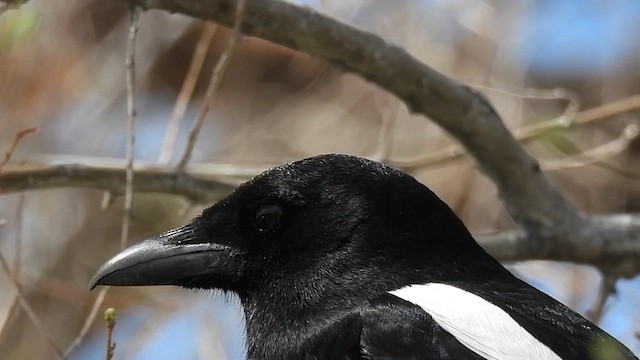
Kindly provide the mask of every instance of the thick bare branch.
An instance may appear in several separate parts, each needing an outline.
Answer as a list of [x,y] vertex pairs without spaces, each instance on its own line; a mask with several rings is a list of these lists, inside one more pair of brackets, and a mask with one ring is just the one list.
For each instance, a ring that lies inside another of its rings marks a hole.
[[549,232],[531,235],[518,231],[510,231],[489,235],[477,236],[479,243],[488,251],[497,258],[503,261],[515,261],[533,259],[541,259],[561,261],[568,261],[593,265],[603,270],[607,275],[625,277],[634,276],[640,273],[640,214],[620,214],[616,215],[602,215],[590,217],[581,229],[571,229],[571,233]]
[[[411,110],[427,115],[459,140],[496,184],[512,216],[523,226],[521,230],[480,237],[480,242],[500,260],[543,259],[570,261],[592,264],[619,275],[630,275],[640,272],[640,215],[619,215],[584,217],[569,205],[541,173],[538,164],[513,137],[485,98],[470,88],[458,84],[410,56],[407,52],[375,36],[356,29],[320,14],[308,8],[277,0],[249,0],[247,4],[242,25],[243,34],[257,36],[319,57],[342,69],[356,73],[393,93],[403,100]],[[59,165],[41,169],[11,170],[0,175],[0,188],[5,192],[67,186],[99,188],[123,194],[125,183],[124,169],[70,165]],[[136,191],[171,193],[184,196],[195,202],[211,203],[234,189],[234,183],[195,177],[184,173],[157,168],[137,170],[133,186]],[[226,26],[232,26],[237,0],[127,0],[143,7],[167,10],[217,22]]]
[[[530,156],[511,134],[486,99],[471,88],[460,85],[414,58],[404,50],[387,42],[376,36],[354,28],[305,7],[278,0],[248,1],[242,26],[243,34],[257,36],[304,52],[323,59],[344,70],[356,73],[393,93],[403,100],[411,110],[428,116],[458,139],[478,161],[482,169],[496,184],[509,211],[516,221],[529,227],[543,228],[562,227],[578,227],[583,217],[569,205],[543,175],[536,160]],[[226,26],[232,26],[237,0],[128,0],[148,9],[160,9],[214,21]]]
[[[30,190],[69,187],[87,188],[107,190],[120,195],[125,194],[126,179],[125,168],[109,167],[91,167],[79,165],[56,165],[49,167],[16,169],[3,171],[0,175],[0,193],[9,193]],[[171,169],[165,169],[149,167],[139,169],[135,169],[136,175],[133,182],[134,191],[173,194],[183,196],[195,203],[204,203],[208,204],[217,201],[232,191],[236,186],[233,181],[228,181],[195,177],[185,172],[176,173]]]

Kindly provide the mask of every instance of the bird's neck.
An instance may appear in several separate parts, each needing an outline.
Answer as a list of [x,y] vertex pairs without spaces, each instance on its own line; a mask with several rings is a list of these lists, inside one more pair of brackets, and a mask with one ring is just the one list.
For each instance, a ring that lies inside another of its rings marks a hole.
[[[426,257],[414,264],[407,264],[408,260],[392,259],[388,262],[378,259],[374,261],[370,258],[355,259],[346,266],[342,267],[326,262],[303,273],[293,274],[288,272],[279,277],[266,279],[262,285],[254,287],[240,295],[245,314],[248,352],[249,359],[293,359],[300,358],[297,349],[306,346],[322,333],[322,326],[341,326],[348,324],[346,332],[358,327],[352,323],[350,316],[356,314],[373,299],[388,292],[410,285],[437,282],[455,283],[460,282],[488,283],[498,278],[511,275],[495,261],[487,255],[487,259],[461,258],[455,260],[455,264],[451,263],[452,259],[436,259],[435,263]],[[291,354],[282,354],[285,348]]]
[[[241,298],[245,314],[246,324],[247,348],[248,359],[254,360],[273,359],[291,360],[305,358],[304,354],[312,353],[317,354],[333,348],[329,345],[347,341],[351,344],[359,344],[359,339],[361,327],[357,307],[353,304],[349,305],[346,301],[336,298],[323,301],[311,301],[311,299],[302,299],[298,296],[270,293]],[[345,358],[340,354],[326,354],[318,358]],[[331,338],[340,335],[337,339]]]

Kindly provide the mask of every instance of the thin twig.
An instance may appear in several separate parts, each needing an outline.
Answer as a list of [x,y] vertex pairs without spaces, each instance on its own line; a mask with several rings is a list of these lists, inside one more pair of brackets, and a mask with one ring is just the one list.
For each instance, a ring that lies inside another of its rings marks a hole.
[[136,39],[139,27],[139,22],[140,8],[134,6],[131,10],[131,16],[126,59],[127,79],[127,98],[128,110],[127,133],[128,137],[127,150],[126,175],[126,181],[124,211],[120,245],[121,249],[125,248],[127,243],[131,214],[133,191],[133,184],[134,172],[133,165],[134,161],[135,139],[135,120],[136,116],[135,89],[135,51]]
[[190,66],[177,99],[172,115],[168,123],[158,162],[162,164],[169,164],[173,156],[173,152],[181,123],[188,104],[200,74],[207,52],[217,28],[215,24],[207,22],[204,26],[202,33],[194,51]]
[[[547,100],[563,100],[567,101],[567,105],[563,113],[555,119],[544,123],[568,126],[574,122],[576,118],[581,105],[580,100],[577,94],[569,90],[563,88],[547,89],[526,88],[522,89],[514,89],[502,87],[488,86],[481,84],[468,84],[475,88],[506,95],[522,99]],[[539,123],[527,128],[533,130],[542,123]],[[527,136],[532,136],[535,134],[530,134]],[[525,136],[525,134],[520,135]]]
[[[6,307],[7,311],[5,312],[7,315],[4,320],[6,320],[2,323],[0,323],[0,339],[4,337],[4,333],[7,328],[6,327],[9,321],[9,315],[14,313],[15,309],[21,305],[19,298],[17,294],[14,294],[14,295],[9,306]],[[24,284],[17,284],[20,286],[24,286]]]
[[115,309],[109,308],[104,312],[105,320],[107,324],[107,346],[105,360],[112,360],[116,346],[116,343],[112,341],[112,335],[116,322],[116,314]]
[[18,203],[16,209],[16,229],[15,248],[15,252],[12,275],[18,285],[20,283],[21,268],[22,248],[23,221],[24,212],[25,196],[25,193],[20,193],[18,199]]
[[604,274],[599,288],[598,290],[597,297],[591,309],[587,310],[586,316],[589,320],[595,324],[599,324],[601,321],[605,311],[605,307],[610,294],[612,294],[615,290],[615,281],[611,282],[608,278],[608,275]]
[[541,161],[541,168],[548,171],[580,167],[601,162],[604,159],[620,153],[627,149],[632,141],[637,138],[640,133],[640,128],[635,124],[629,124],[623,131],[620,137],[598,147],[581,152],[573,156],[555,160]]
[[385,163],[391,149],[391,145],[393,134],[393,128],[397,120],[400,107],[400,102],[394,102],[394,106],[389,111],[383,112],[382,122],[378,138],[378,146],[372,157],[374,160]]
[[176,168],[178,171],[182,171],[191,158],[194,149],[206,115],[210,108],[220,83],[222,76],[228,65],[236,44],[241,38],[241,26],[244,15],[246,0],[239,0],[236,7],[234,24],[233,25],[233,33],[229,40],[214,69],[212,75],[210,82],[194,124],[189,135],[188,141],[183,154]]
[[66,280],[58,279],[54,277],[43,275],[38,275],[36,280],[35,276],[28,277],[24,276],[19,284],[24,291],[29,293],[40,294],[52,299],[76,306],[83,306],[91,307],[95,298],[85,290],[87,289],[80,288]]
[[605,119],[608,119],[623,114],[635,111],[640,111],[640,94],[632,96],[583,111],[577,115],[575,123],[578,124],[586,124]]
[[[11,273],[7,273],[7,276],[11,276],[15,281],[19,288],[21,289],[18,275],[20,266],[19,260],[21,256],[19,243],[20,244],[22,221],[21,217],[22,217],[23,204],[24,194],[20,194],[20,196],[17,208],[17,221],[18,231],[16,237],[16,253],[14,261],[13,271]],[[19,294],[16,293],[7,309],[7,314],[12,314],[17,307],[21,305],[19,297]],[[5,159],[1,165],[0,163],[0,173],[2,172],[2,168],[10,159],[14,150],[18,143],[14,141],[11,147],[11,150],[7,152]],[[8,321],[8,316],[0,326],[0,337],[1,339]],[[0,228],[6,225],[6,220],[0,218]],[[16,141],[20,138],[17,134],[16,136]],[[1,251],[0,256],[2,256]]]
[[[532,140],[549,131],[557,129],[564,129],[572,127],[585,125],[600,121],[610,120],[616,116],[635,111],[640,110],[640,95],[637,95],[576,113],[574,117],[570,116],[576,109],[575,100],[571,98],[571,93],[567,92],[565,96],[559,97],[569,99],[569,105],[565,110],[561,116],[551,120],[542,122],[521,128],[514,131],[514,137],[520,141],[525,142]],[[387,161],[390,165],[406,169],[439,165],[445,162],[461,159],[466,153],[462,147],[458,146],[451,147],[416,159],[395,159]],[[557,92],[563,89],[550,90],[550,91]],[[501,90],[492,89],[495,91],[505,92]]]
[[[127,109],[128,116],[127,123],[127,131],[128,139],[127,146],[126,177],[124,209],[120,242],[120,249],[125,249],[128,237],[131,214],[131,209],[133,193],[133,188],[134,172],[133,168],[135,139],[135,120],[136,116],[135,89],[135,47],[137,35],[139,27],[139,20],[141,11],[139,7],[133,6],[130,11],[130,24],[127,44],[126,67]],[[100,292],[93,305],[92,309],[86,319],[81,330],[72,343],[66,351],[67,356],[77,346],[82,342],[94,321],[99,309],[103,302],[109,287],[103,287]]]
[[0,265],[8,278],[16,293],[20,304],[23,309],[32,322],[42,334],[48,345],[55,354],[58,359],[66,359],[66,357],[62,350],[54,341],[49,334],[44,325],[34,310],[31,306],[22,292],[20,286],[11,275],[11,270],[5,257],[0,252]]
[[92,307],[81,329],[76,337],[73,341],[67,348],[65,351],[65,356],[69,356],[72,351],[79,345],[81,344],[84,338],[90,329],[97,314],[105,298],[109,288],[107,287],[103,287],[98,294],[92,305]]
[[9,149],[5,154],[4,160],[0,164],[0,172],[2,171],[1,169],[9,162],[19,142],[26,136],[30,134],[37,134],[39,131],[39,129],[35,127],[30,127],[32,128],[27,128],[17,132],[15,136],[14,141]]
[[[569,103],[562,114],[554,119],[538,123],[518,129],[514,131],[514,137],[521,141],[528,141],[551,129],[566,128],[575,122],[580,106],[580,102],[577,95],[565,89],[560,88],[552,89],[536,89],[532,88],[518,89],[512,89],[471,83],[470,86],[479,89],[524,99],[551,100],[565,100]],[[439,165],[445,162],[461,159],[466,153],[464,149],[460,146],[456,145],[446,149],[412,159],[394,159],[387,161],[390,165],[406,169]]]
[[[0,253],[0,265],[14,288],[17,300],[20,305],[36,327],[42,334],[49,346],[59,359],[65,359],[65,356],[61,349],[54,341],[46,330],[44,325],[34,310],[31,306],[22,292],[21,286],[18,281],[17,274],[11,270],[8,262],[1,251]],[[10,161],[13,154],[19,143],[26,135],[37,132],[38,128],[29,128],[18,132],[13,142],[2,163],[0,163],[0,173],[2,172],[2,168]],[[23,207],[21,201],[18,205],[19,215],[21,212]],[[19,227],[21,227],[21,216],[20,214]],[[19,266],[19,261],[15,263]],[[19,238],[17,243],[19,245]],[[18,252],[16,256],[20,255]]]

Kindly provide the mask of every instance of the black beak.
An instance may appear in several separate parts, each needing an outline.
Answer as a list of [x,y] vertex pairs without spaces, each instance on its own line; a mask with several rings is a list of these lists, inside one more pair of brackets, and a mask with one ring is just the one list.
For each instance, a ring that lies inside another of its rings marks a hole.
[[229,255],[231,249],[227,246],[213,243],[193,242],[193,228],[188,225],[165,233],[132,246],[117,254],[100,267],[89,282],[90,290],[99,285],[130,286],[165,285],[179,285],[186,280],[209,275],[216,275],[220,273],[220,266]]

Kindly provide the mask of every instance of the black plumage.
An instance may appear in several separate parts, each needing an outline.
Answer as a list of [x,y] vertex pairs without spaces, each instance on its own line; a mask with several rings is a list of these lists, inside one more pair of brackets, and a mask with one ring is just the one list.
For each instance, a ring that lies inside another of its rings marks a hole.
[[[539,350],[548,359],[599,359],[605,348],[606,359],[635,359],[632,353],[616,340],[562,304],[514,277],[478,245],[457,216],[430,190],[408,175],[379,163],[347,155],[322,155],[277,167],[240,186],[233,194],[206,210],[189,224],[133,246],[108,261],[93,277],[91,287],[98,285],[177,285],[189,288],[219,289],[237,293],[245,311],[248,359],[519,359],[536,358],[534,350]],[[457,332],[460,311],[408,301],[395,291],[414,285],[446,300],[450,289],[464,296],[450,300],[467,301],[472,310]],[[505,312],[504,328],[513,332],[514,339],[492,339],[493,315]],[[489,337],[475,344],[470,331],[476,326],[486,330]],[[476,317],[475,306],[489,318]]]

